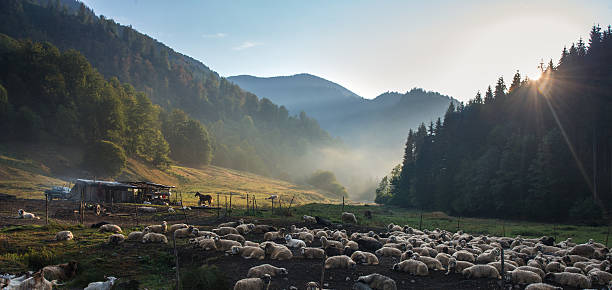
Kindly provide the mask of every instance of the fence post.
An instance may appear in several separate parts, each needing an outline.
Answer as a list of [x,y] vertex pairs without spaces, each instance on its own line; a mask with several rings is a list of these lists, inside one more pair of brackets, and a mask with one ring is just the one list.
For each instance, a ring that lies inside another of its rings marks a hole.
[[282,213],[282,198],[283,197],[279,196],[279,211],[278,211],[281,215]]
[[501,249],[501,267],[502,285],[505,285],[505,271],[504,250],[502,246]]
[[271,198],[271,206],[272,204],[271,210],[271,214],[275,213],[274,212],[274,200],[275,199]]
[[287,210],[287,214],[288,216],[291,215],[290,210],[295,196],[294,194],[290,202],[289,206]]
[[81,220],[80,223],[83,224],[84,222],[84,185],[81,189],[81,198],[79,208]]
[[46,193],[45,195],[45,224],[48,225],[48,205],[49,197]]
[[344,212],[345,202],[345,198],[346,197],[342,196],[342,212]]
[[422,230],[423,212],[423,211],[421,208],[420,215],[419,230]]
[[459,231],[460,227],[460,222],[461,216],[459,216],[457,220],[457,231]]
[[225,199],[225,212],[224,216],[227,216],[228,212],[228,204],[227,195],[224,195]]
[[553,233],[555,241],[557,241],[557,235],[556,224],[554,224],[553,227]]
[[507,236],[505,234],[505,220],[502,220],[502,237],[503,237]]
[[246,197],[246,213],[248,216],[249,212],[249,195],[247,192]]
[[220,195],[221,194],[217,193],[217,216],[219,219],[220,215]]
[[229,216],[231,216],[232,210],[232,198],[233,194],[234,193],[230,192],[230,196],[229,211]]
[[610,222],[608,225],[607,235],[606,233],[606,238],[605,242],[607,248],[608,246],[609,237],[610,231]]

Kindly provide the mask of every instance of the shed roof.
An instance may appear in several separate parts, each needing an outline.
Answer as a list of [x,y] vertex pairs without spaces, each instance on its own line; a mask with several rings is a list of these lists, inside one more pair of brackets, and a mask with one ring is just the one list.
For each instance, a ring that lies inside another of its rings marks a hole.
[[81,183],[79,184],[92,185],[96,185],[105,187],[122,188],[136,188],[138,187],[132,185],[113,181],[92,180],[82,179],[77,179],[75,183],[76,184]]

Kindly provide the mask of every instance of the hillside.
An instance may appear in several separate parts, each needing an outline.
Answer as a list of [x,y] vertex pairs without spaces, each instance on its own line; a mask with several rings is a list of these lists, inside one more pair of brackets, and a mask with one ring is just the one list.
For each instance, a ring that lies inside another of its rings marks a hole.
[[[163,171],[134,159],[129,159],[127,167],[117,179],[144,180],[177,186],[175,191],[183,193],[186,204],[193,205],[197,202],[192,193],[196,191],[209,194],[235,192],[242,195],[232,201],[239,205],[245,203],[244,194],[256,195],[257,199],[262,199],[272,194],[279,195],[284,202],[288,202],[295,196],[294,204],[303,204],[311,202],[338,202],[326,193],[308,186],[299,185],[246,172],[233,170],[214,166],[206,166],[198,168],[179,166],[171,166],[168,170]],[[78,148],[72,148],[26,143],[13,144],[4,144],[0,149],[0,194],[8,194],[23,198],[43,198],[43,191],[54,185],[66,186],[80,174],[78,170],[74,170],[74,164],[79,162],[82,154]],[[30,152],[37,152],[33,156]]]

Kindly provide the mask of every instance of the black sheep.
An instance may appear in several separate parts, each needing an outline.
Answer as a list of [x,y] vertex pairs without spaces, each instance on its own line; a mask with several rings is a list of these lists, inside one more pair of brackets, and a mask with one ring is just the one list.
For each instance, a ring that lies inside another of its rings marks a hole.
[[361,238],[356,241],[359,246],[359,250],[373,252],[383,247],[383,244],[378,241],[374,239],[365,239]]
[[331,226],[333,225],[331,221],[327,219],[322,218],[318,216],[315,216],[315,218],[318,224],[320,224],[324,226]]

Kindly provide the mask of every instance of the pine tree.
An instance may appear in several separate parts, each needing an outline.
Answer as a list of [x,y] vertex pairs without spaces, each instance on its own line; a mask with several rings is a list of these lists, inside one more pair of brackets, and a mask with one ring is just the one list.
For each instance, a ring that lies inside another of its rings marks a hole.
[[494,97],[491,86],[488,86],[487,90],[485,94],[484,103],[487,104],[492,103],[492,102],[494,99]]
[[513,92],[515,90],[520,87],[521,83],[521,76],[518,69],[513,78],[513,81],[510,87],[509,92]]
[[[503,77],[499,77],[495,87],[494,96],[495,99],[499,99],[505,97],[507,88],[504,81]],[[519,77],[520,79],[520,74]]]
[[475,97],[474,102],[476,104],[482,104],[483,102],[482,97],[480,91],[478,91]]

